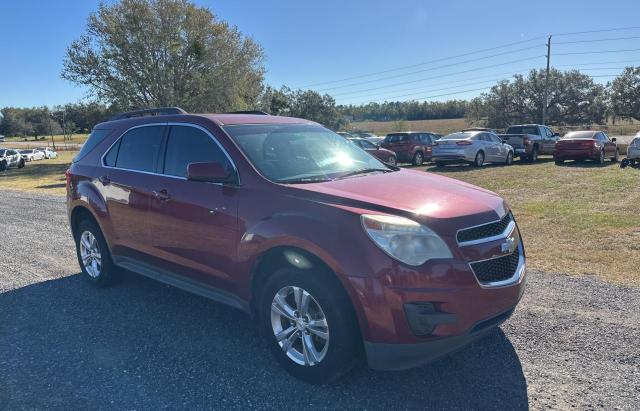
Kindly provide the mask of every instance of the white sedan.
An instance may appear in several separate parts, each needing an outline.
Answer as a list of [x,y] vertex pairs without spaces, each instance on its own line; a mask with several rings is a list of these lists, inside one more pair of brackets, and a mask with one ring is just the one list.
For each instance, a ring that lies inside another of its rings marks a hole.
[[42,148],[36,148],[37,151],[40,151],[44,153],[44,158],[47,159],[53,159],[57,158],[57,153],[55,150],[51,149],[48,147],[44,147]]
[[21,150],[20,153],[23,159],[28,162],[36,160],[41,160],[45,158],[45,156],[44,152],[37,150],[31,149],[27,149],[29,150]]

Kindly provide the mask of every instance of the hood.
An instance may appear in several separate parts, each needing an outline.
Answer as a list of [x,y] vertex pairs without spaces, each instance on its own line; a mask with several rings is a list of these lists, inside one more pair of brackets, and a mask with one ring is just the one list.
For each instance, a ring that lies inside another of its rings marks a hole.
[[[317,201],[332,203],[355,208],[377,210],[384,212],[399,210],[415,216],[433,219],[447,219],[482,215],[481,220],[492,221],[503,216],[506,211],[503,199],[494,193],[461,181],[427,172],[402,169],[400,171],[365,175],[322,183],[291,185],[297,189],[327,195],[318,197]],[[485,221],[478,221],[479,225]]]

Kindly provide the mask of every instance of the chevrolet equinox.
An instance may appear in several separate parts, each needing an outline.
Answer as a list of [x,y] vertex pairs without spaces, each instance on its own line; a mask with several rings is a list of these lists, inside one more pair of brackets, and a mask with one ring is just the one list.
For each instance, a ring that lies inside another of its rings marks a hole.
[[255,320],[276,359],[292,375],[317,384],[338,379],[362,359],[372,369],[396,370],[417,366],[463,346],[508,318],[521,298],[525,282],[525,254],[518,227],[505,201],[492,192],[447,177],[387,165],[323,126],[307,120],[251,113],[191,115],[176,107],[125,113],[96,126],[66,173],[68,214],[83,275],[98,287],[116,283],[125,269],[246,311]]

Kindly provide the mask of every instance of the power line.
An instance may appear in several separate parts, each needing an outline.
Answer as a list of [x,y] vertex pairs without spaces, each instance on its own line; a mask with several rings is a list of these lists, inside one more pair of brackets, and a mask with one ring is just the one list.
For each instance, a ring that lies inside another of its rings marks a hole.
[[[636,59],[632,60],[626,60],[610,61],[602,62],[582,63],[580,64],[581,66],[592,65],[615,64],[629,63],[640,64],[640,60]],[[575,66],[575,64],[563,64],[559,65],[554,65],[554,67],[564,67]]]
[[332,94],[333,97],[337,96],[363,92],[370,91],[392,87],[400,85],[409,84],[415,83],[428,80],[440,78],[444,78],[466,73],[473,72],[490,68],[512,64],[524,61],[529,61],[535,59],[539,59],[543,56],[534,56],[526,58],[521,59],[481,67],[477,67],[457,72],[413,80],[396,83],[383,86],[373,87],[371,88],[336,94]]
[[593,54],[603,54],[612,53],[627,52],[640,51],[640,49],[622,49],[618,50],[607,50],[591,51],[579,52],[559,53],[555,53],[554,56],[580,55]]
[[416,67],[454,59],[467,56],[495,50],[529,42],[543,38],[547,36],[538,36],[530,39],[509,43],[498,46],[473,51],[456,55],[441,58],[410,65],[402,66],[381,71],[373,72],[366,74],[358,75],[335,80],[321,82],[295,87],[293,88],[307,88],[321,85],[330,84],[372,76]]
[[596,33],[604,32],[621,31],[629,30],[640,29],[640,26],[631,26],[627,27],[624,27],[605,29],[592,30],[588,31],[572,32],[567,32],[563,33],[553,34],[554,37],[565,36],[576,35]]
[[572,44],[585,43],[603,42],[612,41],[625,40],[636,39],[640,39],[640,36],[630,36],[628,37],[624,37],[610,38],[602,39],[580,40],[572,41],[558,42],[554,42],[554,45]]
[[[482,91],[491,89],[491,87],[482,87],[484,88],[479,88],[466,90],[455,92],[436,95],[420,97],[407,100],[402,100],[398,102],[401,102],[417,100],[425,100],[440,97],[454,95],[477,91]],[[375,100],[378,101],[383,101],[381,100]]]
[[[429,91],[433,91],[429,89],[433,87],[448,85],[458,83],[470,82],[478,80],[492,81],[486,79],[491,79],[497,76],[510,76],[519,74],[523,74],[523,72],[519,72],[515,73],[512,71],[508,71],[510,72],[494,73],[494,74],[477,77],[468,78],[432,84],[428,87],[430,88],[422,91],[422,92]],[[374,96],[379,96],[381,93],[368,93],[363,95],[360,93],[354,93],[360,95],[355,95],[351,97],[346,97],[349,99],[364,98]],[[401,93],[407,91],[416,91],[415,87],[410,88],[405,88],[401,89],[384,91],[382,94],[397,93]],[[339,96],[349,94],[354,94],[353,92],[349,93],[335,94],[331,96]],[[497,81],[504,79],[504,77],[500,77]]]
[[[477,82],[463,84],[455,86],[446,87],[437,89],[431,89],[421,90],[417,92],[409,93],[400,95],[385,97],[380,97],[379,99],[371,100],[369,101],[380,101],[388,99],[395,99],[409,96],[418,95],[427,92],[434,92],[453,89],[462,87],[466,87],[481,84],[498,82],[503,79],[494,79],[492,80],[488,80]],[[359,104],[357,103],[349,103],[352,104]]]
[[537,45],[535,46],[527,47],[482,57],[473,59],[430,68],[420,70],[411,72],[364,81],[360,82],[320,89],[315,91],[322,92],[342,88],[346,88],[359,85],[366,84],[376,81],[380,81],[403,77],[430,71],[461,65],[480,60],[483,60],[500,56],[541,47]]

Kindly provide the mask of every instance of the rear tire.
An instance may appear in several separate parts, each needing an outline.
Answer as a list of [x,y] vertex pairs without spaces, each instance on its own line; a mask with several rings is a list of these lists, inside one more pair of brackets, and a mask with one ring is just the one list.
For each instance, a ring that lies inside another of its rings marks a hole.
[[473,165],[474,167],[478,167],[479,168],[483,166],[485,158],[484,153],[481,151],[479,151],[476,155]]
[[412,162],[414,166],[420,166],[423,164],[424,160],[424,156],[422,152],[419,151],[414,154],[413,160]]
[[612,162],[617,163],[619,160],[619,151],[617,148],[615,154],[611,159]]
[[633,167],[635,167],[637,163],[636,159],[632,159],[630,160],[629,161],[630,165]]
[[7,170],[7,163],[5,161],[1,161],[3,162],[0,162],[0,172],[2,172],[6,170]]
[[596,159],[597,163],[601,165],[604,164],[605,160],[605,154],[604,150],[601,150],[598,158],[597,161]]
[[99,287],[103,287],[115,284],[121,280],[121,271],[112,261],[111,255],[103,235],[99,227],[96,222],[90,219],[83,219],[79,224],[75,231],[76,249],[78,261],[84,275],[90,282]]
[[436,162],[436,167],[441,168],[445,167],[446,164],[442,162]]
[[[360,337],[358,324],[346,292],[334,281],[327,280],[325,273],[315,273],[291,267],[285,267],[277,270],[267,281],[260,294],[258,322],[270,349],[280,364],[292,375],[307,382],[319,384],[335,381],[352,369],[359,357]],[[306,293],[307,304],[299,304],[296,298],[296,290]],[[327,337],[325,339],[316,331],[320,331]],[[273,308],[278,307],[285,307],[285,310]],[[316,327],[311,326],[312,321],[316,323]],[[276,334],[282,335],[279,339]]]
[[25,167],[25,160],[23,159],[21,159],[18,164],[18,168],[20,169]]
[[556,159],[555,162],[556,165],[563,165],[564,163],[564,159]]

